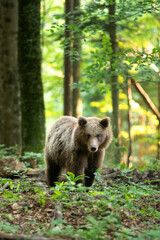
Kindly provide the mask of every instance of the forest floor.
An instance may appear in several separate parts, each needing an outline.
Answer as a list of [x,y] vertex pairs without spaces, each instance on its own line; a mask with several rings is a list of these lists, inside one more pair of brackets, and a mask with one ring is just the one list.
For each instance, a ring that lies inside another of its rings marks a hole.
[[112,168],[102,169],[102,173],[97,172],[95,181],[92,187],[88,188],[81,185],[75,186],[74,177],[71,173],[68,177],[70,181],[58,183],[55,188],[48,188],[45,182],[45,178],[43,173],[11,179],[0,178],[0,238],[5,240],[12,239],[20,240],[33,239],[37,240],[40,239],[92,239],[96,240],[107,239],[119,239],[160,240],[160,171],[156,170],[149,170],[142,172],[138,169],[130,169],[116,170]]

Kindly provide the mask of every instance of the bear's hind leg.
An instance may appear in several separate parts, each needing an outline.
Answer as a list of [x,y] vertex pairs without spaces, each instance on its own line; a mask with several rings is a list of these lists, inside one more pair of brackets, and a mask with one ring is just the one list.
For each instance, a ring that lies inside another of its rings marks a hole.
[[53,187],[51,186],[55,186],[55,182],[59,181],[58,180],[58,179],[60,172],[61,169],[60,168],[57,164],[55,164],[53,160],[50,160],[49,162],[48,160],[46,173],[47,177],[47,182],[48,186]]

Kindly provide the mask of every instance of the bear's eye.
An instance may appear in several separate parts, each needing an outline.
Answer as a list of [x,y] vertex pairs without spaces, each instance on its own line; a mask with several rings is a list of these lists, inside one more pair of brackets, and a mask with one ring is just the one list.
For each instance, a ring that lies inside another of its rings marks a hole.
[[89,139],[90,137],[90,135],[88,134],[86,134],[86,138]]
[[96,136],[99,141],[101,140],[102,136],[100,135],[98,135]]

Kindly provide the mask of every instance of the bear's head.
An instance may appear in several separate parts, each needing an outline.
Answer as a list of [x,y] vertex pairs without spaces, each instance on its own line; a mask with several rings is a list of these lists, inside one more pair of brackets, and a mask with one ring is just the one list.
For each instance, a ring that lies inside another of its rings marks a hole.
[[76,141],[78,145],[77,146],[82,148],[86,148],[88,151],[93,153],[98,151],[101,147],[101,149],[107,147],[111,139],[112,133],[111,135],[110,124],[110,118],[107,117],[103,119],[95,118],[97,117],[91,117],[87,118],[80,116],[82,117],[78,117],[78,125],[76,133]]

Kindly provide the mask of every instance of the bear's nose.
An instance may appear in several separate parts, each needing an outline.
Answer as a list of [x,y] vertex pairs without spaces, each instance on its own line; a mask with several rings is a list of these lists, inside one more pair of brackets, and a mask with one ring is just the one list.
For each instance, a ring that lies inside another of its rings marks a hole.
[[94,152],[98,149],[95,147],[91,147],[91,151]]

